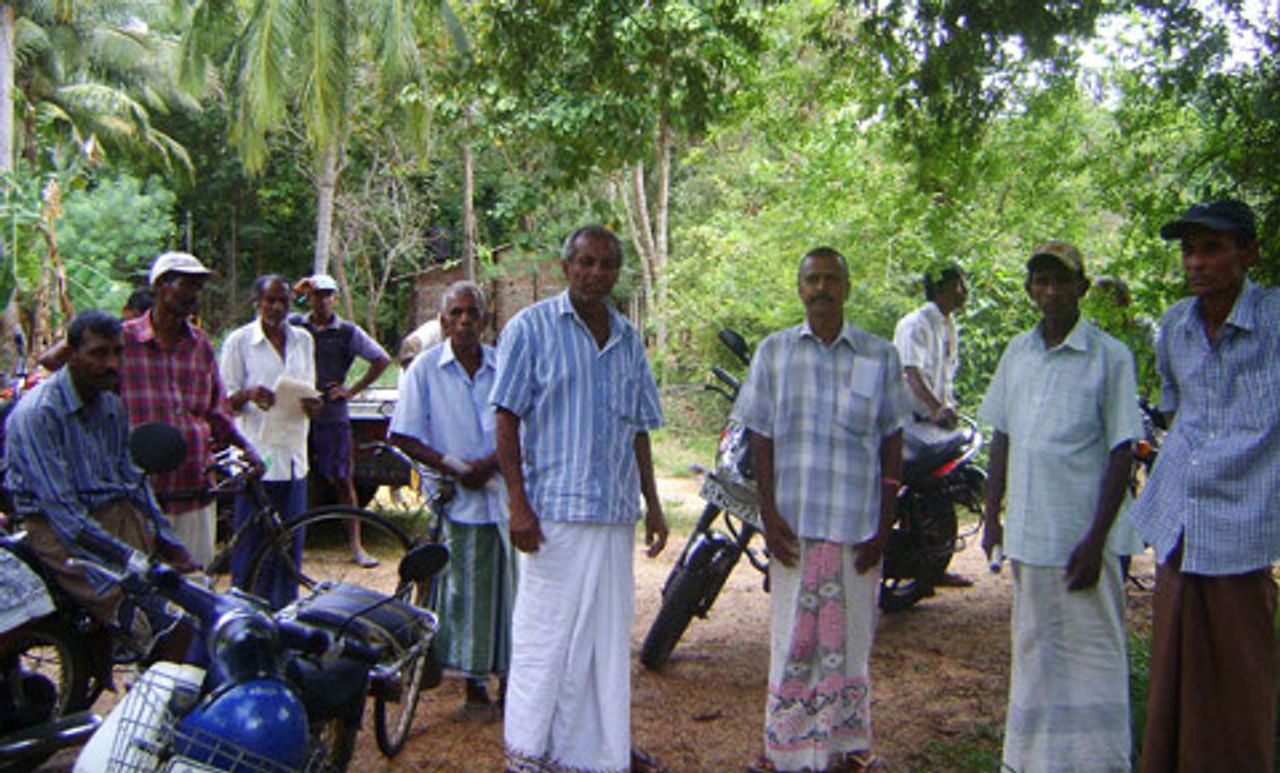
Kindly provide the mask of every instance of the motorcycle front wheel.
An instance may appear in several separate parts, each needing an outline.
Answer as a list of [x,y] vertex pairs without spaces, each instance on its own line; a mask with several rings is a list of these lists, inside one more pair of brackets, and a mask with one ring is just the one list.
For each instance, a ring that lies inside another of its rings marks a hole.
[[311,728],[311,733],[313,748],[323,749],[325,766],[321,769],[341,773],[347,770],[355,751],[356,740],[360,726],[340,717],[333,717],[314,723]]
[[680,566],[675,569],[662,600],[660,608],[643,642],[640,654],[641,663],[649,670],[658,670],[664,666],[695,614],[699,603],[708,592],[712,579],[707,570],[694,571],[687,566]]
[[884,570],[880,591],[879,606],[884,612],[896,612],[906,610],[931,594],[935,585],[947,571],[955,549],[958,527],[953,503],[948,499],[922,499],[916,501],[916,510],[904,513],[901,522],[895,527],[885,551]]
[[[4,692],[0,699],[7,721],[18,720],[13,729],[54,720],[71,712],[86,708],[89,703],[89,658],[82,641],[55,615],[34,622],[15,632],[11,642],[0,655],[0,678]],[[21,758],[15,761],[0,759],[0,773],[35,769],[48,755]]]

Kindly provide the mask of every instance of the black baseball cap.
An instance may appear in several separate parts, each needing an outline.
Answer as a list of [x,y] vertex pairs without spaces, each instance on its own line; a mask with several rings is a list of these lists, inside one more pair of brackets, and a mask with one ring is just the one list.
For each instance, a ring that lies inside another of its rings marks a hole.
[[1254,213],[1249,205],[1241,201],[1229,199],[1199,203],[1191,206],[1180,219],[1165,224],[1160,230],[1160,236],[1168,241],[1182,238],[1192,226],[1200,226],[1214,231],[1239,233],[1251,240],[1256,239],[1256,221]]

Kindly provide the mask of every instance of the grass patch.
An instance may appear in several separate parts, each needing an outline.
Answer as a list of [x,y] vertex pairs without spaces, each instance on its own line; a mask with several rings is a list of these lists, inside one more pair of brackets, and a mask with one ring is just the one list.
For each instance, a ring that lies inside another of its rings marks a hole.
[[910,768],[916,771],[971,771],[984,773],[1000,769],[1002,754],[1002,738],[999,729],[988,723],[979,723],[969,730],[948,741],[931,740],[925,743],[919,757]]

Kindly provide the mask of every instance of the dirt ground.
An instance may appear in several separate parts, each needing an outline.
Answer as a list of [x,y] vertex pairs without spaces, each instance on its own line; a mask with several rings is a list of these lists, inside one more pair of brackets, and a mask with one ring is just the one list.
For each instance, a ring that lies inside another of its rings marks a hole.
[[[974,537],[952,563],[952,569],[976,582],[968,589],[942,589],[907,612],[879,617],[871,665],[875,749],[896,770],[986,770],[961,752],[975,748],[998,754],[997,736],[1002,725],[1008,672],[1009,575],[990,573]],[[768,598],[762,589],[762,576],[744,561],[737,567],[707,620],[694,620],[663,671],[654,674],[633,660],[633,743],[653,754],[670,771],[740,771],[760,754],[768,656]],[[397,759],[384,759],[375,746],[370,709],[351,770],[366,773],[377,771],[490,771],[502,769],[501,722],[485,723],[462,716],[462,681],[448,678],[440,687],[423,695],[413,736]],[[662,556],[650,561],[636,550],[637,601],[632,640],[635,653],[657,611],[663,582],[687,535],[678,531]],[[668,508],[683,501],[687,512],[697,512],[696,485],[685,479],[663,479],[659,486]],[[1149,625],[1149,593],[1129,585],[1130,627]],[[1133,574],[1149,581],[1153,573],[1149,560],[1137,559]],[[47,769],[68,770],[65,759]]]

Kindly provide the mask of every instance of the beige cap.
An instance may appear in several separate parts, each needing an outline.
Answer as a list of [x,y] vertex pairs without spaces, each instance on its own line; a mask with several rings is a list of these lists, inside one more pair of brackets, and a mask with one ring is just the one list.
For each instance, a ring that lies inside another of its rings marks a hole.
[[149,284],[154,285],[158,279],[169,273],[176,273],[196,275],[208,275],[212,273],[195,256],[185,252],[178,252],[174,251],[164,253],[158,256],[153,263],[149,275]]
[[1048,241],[1038,246],[1033,250],[1030,258],[1026,264],[1029,271],[1036,259],[1045,256],[1055,258],[1058,262],[1069,270],[1084,275],[1084,258],[1079,249],[1068,243],[1061,241]]

